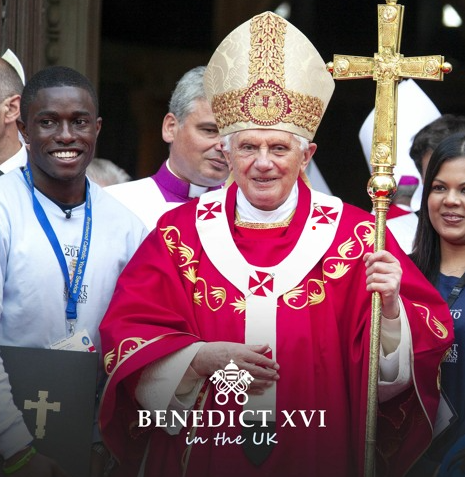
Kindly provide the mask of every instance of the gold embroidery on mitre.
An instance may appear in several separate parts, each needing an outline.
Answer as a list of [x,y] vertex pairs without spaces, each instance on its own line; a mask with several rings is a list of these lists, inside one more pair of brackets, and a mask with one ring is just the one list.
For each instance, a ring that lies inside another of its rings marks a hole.
[[267,83],[259,82],[248,89],[242,100],[243,106],[243,110],[247,119],[261,126],[271,126],[285,120],[285,117],[289,110],[289,100],[282,88],[272,83]]
[[250,42],[248,88],[260,81],[267,83],[272,82],[277,86],[284,88],[285,84],[284,60],[285,56],[284,51],[285,37],[287,26],[286,22],[280,17],[269,12],[268,13],[254,17],[250,24],[250,31],[251,35]]
[[322,118],[324,105],[322,100],[316,97],[307,96],[293,91],[287,91],[290,102],[290,110],[286,117],[282,121],[286,123],[292,123],[313,133],[318,127]]
[[241,100],[247,91],[244,87],[244,89],[230,91],[217,95],[212,98],[212,108],[218,128],[221,130],[230,125],[240,122],[246,122],[248,119],[242,110],[242,104]]
[[212,109],[218,126],[220,130],[237,123],[244,122],[250,122],[262,126],[271,126],[281,123],[292,124],[311,133],[315,132],[323,116],[324,105],[321,99],[285,89],[285,71],[284,67],[285,59],[284,47],[287,24],[282,18],[270,13],[253,18],[250,25],[250,44],[247,88],[229,91],[214,95],[212,99]]

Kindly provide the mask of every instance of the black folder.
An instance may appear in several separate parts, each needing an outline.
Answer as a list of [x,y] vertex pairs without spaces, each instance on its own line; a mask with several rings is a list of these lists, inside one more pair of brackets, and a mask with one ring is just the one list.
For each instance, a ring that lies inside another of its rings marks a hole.
[[73,477],[89,477],[96,395],[98,360],[98,353],[62,350],[0,346],[0,356],[3,360],[5,369],[9,376],[14,402],[23,415],[24,420],[30,432],[34,437],[34,445],[38,451],[56,460],[61,467]]

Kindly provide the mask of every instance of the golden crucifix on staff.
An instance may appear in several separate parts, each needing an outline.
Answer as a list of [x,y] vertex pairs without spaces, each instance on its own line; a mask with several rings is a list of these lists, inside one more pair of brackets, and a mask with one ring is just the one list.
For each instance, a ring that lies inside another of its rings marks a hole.
[[[378,52],[372,57],[362,57],[343,55],[334,55],[334,62],[327,65],[335,79],[345,79],[372,78],[377,82],[376,93],[373,137],[370,160],[372,167],[372,174],[368,184],[368,192],[372,200],[375,213],[375,251],[383,250],[385,245],[386,214],[393,196],[396,192],[396,185],[393,175],[393,171],[396,161],[397,97],[397,88],[399,81],[403,78],[442,80],[443,74],[451,71],[451,65],[444,62],[444,57],[439,55],[423,56],[405,58],[400,52],[400,47],[404,10],[404,6],[392,1],[386,0],[386,4],[378,5]],[[376,425],[377,419],[378,397],[377,390],[378,380],[380,340],[381,300],[380,293],[374,293],[372,300],[367,410],[365,456],[365,476],[375,476]]]

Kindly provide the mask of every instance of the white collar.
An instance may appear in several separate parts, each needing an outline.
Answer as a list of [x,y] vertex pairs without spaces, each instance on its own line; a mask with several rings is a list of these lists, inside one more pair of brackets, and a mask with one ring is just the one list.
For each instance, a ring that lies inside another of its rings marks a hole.
[[282,222],[289,218],[292,212],[296,209],[298,200],[298,185],[295,183],[287,199],[281,206],[274,210],[270,211],[266,211],[258,209],[248,202],[242,191],[238,188],[237,195],[236,210],[239,215],[241,222],[264,223],[273,223]]
[[208,187],[196,185],[197,184],[190,183],[189,186],[189,191],[188,195],[191,199],[192,198],[200,197],[200,195],[208,191]]
[[[209,188],[204,186],[200,186],[192,183],[189,183],[189,188],[188,197],[193,198],[200,197],[200,195],[208,191]],[[169,159],[166,162],[167,169],[176,177],[181,180],[183,180],[173,172],[174,171],[170,168]]]

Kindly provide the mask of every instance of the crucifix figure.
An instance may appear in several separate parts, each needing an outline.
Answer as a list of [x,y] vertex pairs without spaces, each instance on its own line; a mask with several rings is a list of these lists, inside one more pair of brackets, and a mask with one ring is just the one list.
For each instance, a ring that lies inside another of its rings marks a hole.
[[40,389],[38,393],[39,399],[36,403],[30,400],[25,400],[24,405],[24,410],[37,409],[36,428],[35,435],[37,439],[43,439],[45,436],[45,429],[47,413],[50,409],[55,412],[60,412],[61,403],[57,402],[51,403],[47,402],[48,395],[48,391],[40,391]]
[[[348,79],[371,78],[377,82],[375,104],[373,137],[370,161],[373,171],[368,184],[368,192],[372,200],[375,213],[375,251],[384,249],[385,242],[386,214],[391,200],[397,189],[393,174],[393,169],[396,163],[397,95],[398,82],[403,78],[442,80],[444,73],[449,73],[452,69],[451,65],[444,62],[444,57],[437,55],[410,57],[404,57],[400,52],[400,47],[404,10],[404,6],[392,1],[386,0],[386,4],[378,5],[378,52],[372,57],[363,57],[344,55],[334,55],[334,61],[326,66],[335,79]],[[371,476],[375,474],[376,430],[377,408],[377,393],[379,362],[381,301],[379,293],[374,293],[372,301],[367,411],[366,428],[365,465],[365,476]]]

